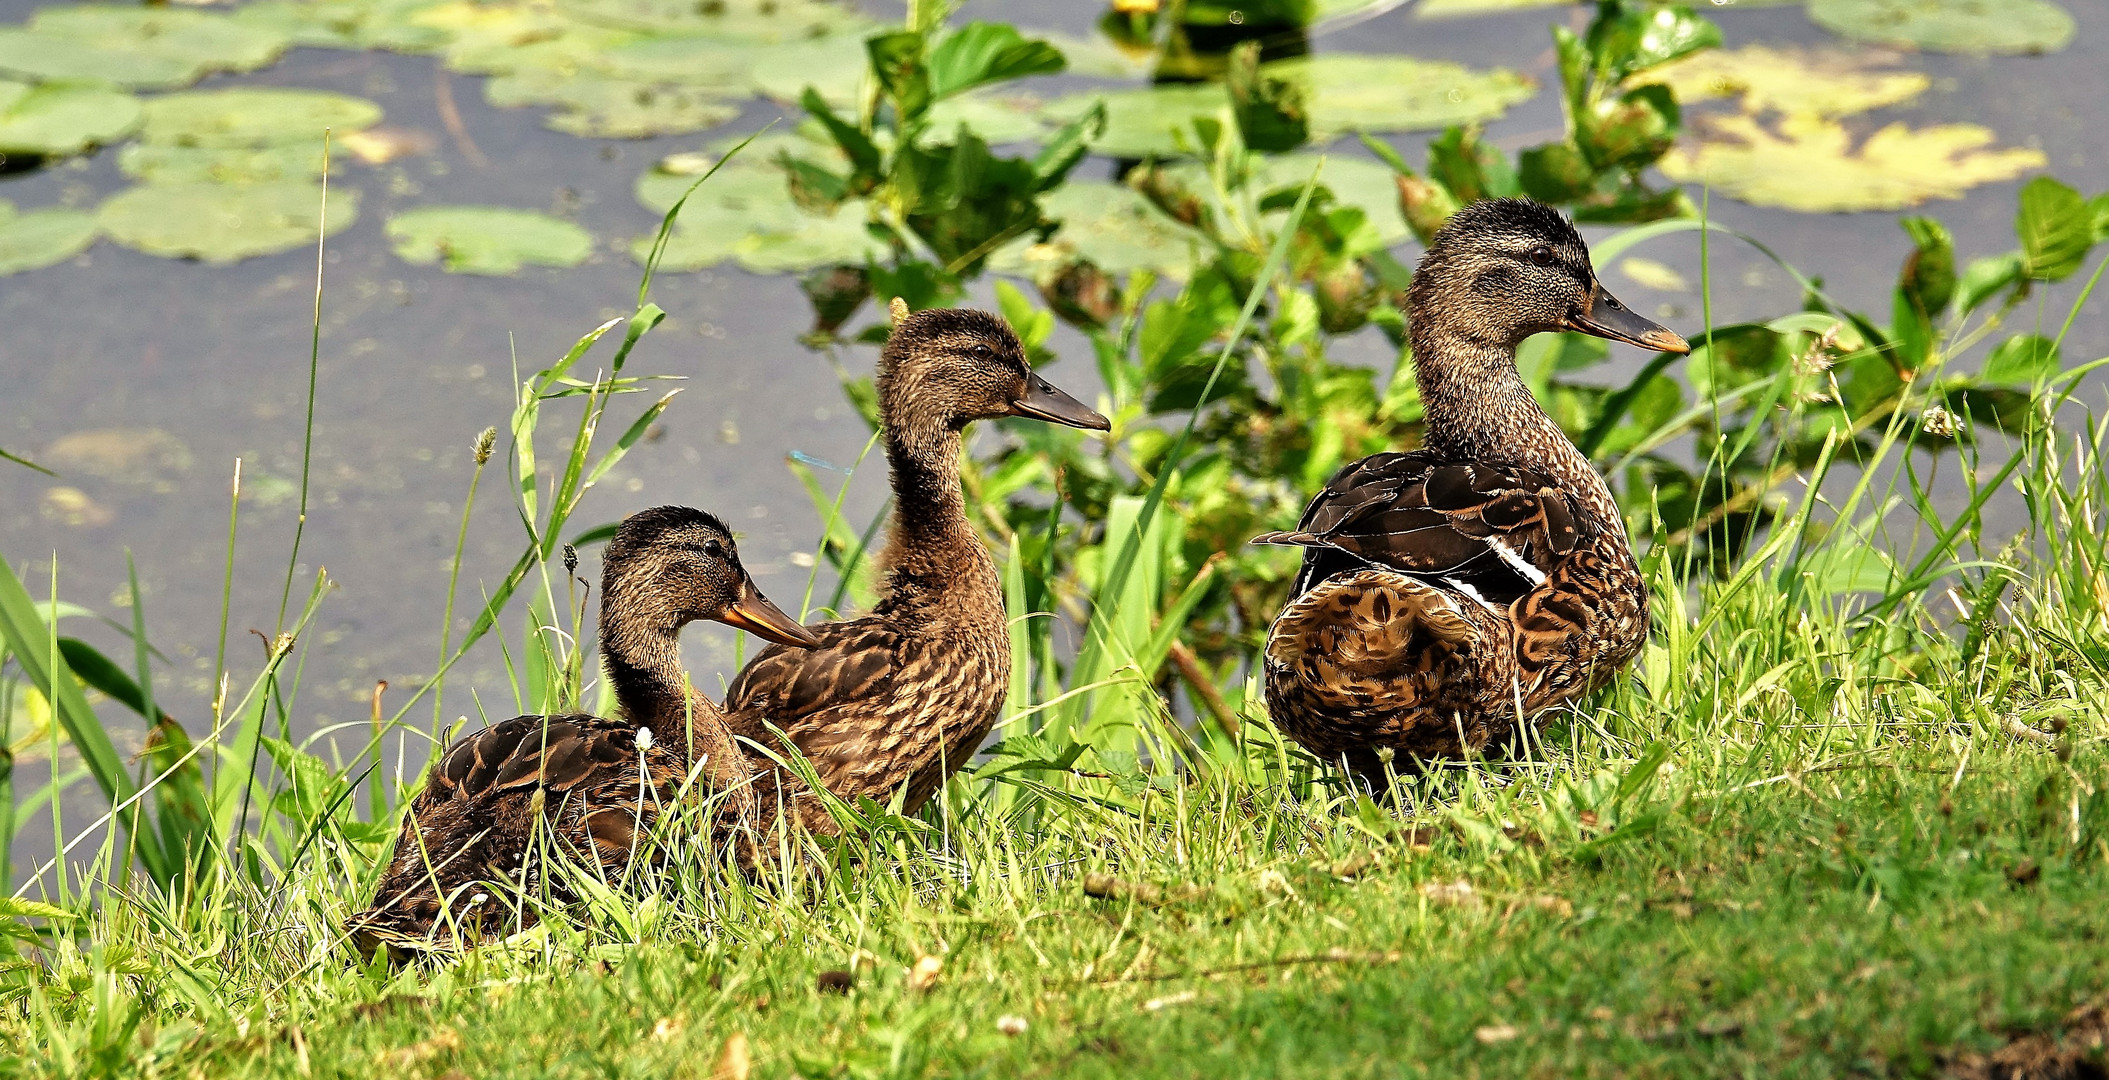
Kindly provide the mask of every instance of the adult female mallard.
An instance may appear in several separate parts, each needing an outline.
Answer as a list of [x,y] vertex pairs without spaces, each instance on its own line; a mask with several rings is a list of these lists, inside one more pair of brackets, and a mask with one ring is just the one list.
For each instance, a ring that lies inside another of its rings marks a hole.
[[[786,749],[776,730],[810,761],[824,787],[839,798],[887,800],[906,784],[906,810],[916,810],[974,753],[999,717],[1012,662],[1002,588],[994,561],[966,517],[959,468],[963,429],[973,420],[1017,416],[1088,429],[1108,430],[1110,421],[1033,373],[1009,324],[993,314],[968,309],[933,309],[912,313],[895,299],[892,331],[878,359],[876,391],[895,504],[884,555],[884,596],[868,616],[812,627],[821,644],[803,652],[771,646],[737,676],[726,696],[733,732],[777,753]],[[836,825],[803,785],[776,769],[758,796],[766,805],[777,797],[811,830],[831,834]]]
[[[372,908],[351,917],[346,928],[363,954],[385,946],[393,956],[453,948],[489,927],[532,923],[533,914],[507,902],[511,891],[480,888],[487,880],[529,887],[543,877],[537,835],[545,826],[564,856],[597,867],[610,881],[620,878],[663,808],[681,797],[685,786],[720,794],[722,818],[739,819],[752,807],[751,774],[716,705],[690,687],[679,659],[679,632],[691,620],[718,620],[794,649],[817,644],[817,639],[760,593],[740,564],[730,531],[712,515],[682,507],[658,507],[627,518],[607,546],[603,567],[599,641],[619,709],[613,719],[581,714],[514,717],[453,743],[436,761],[405,822]],[[731,835],[725,819],[714,842]],[[553,894],[563,895],[561,881],[550,879]]]
[[1639,651],[1649,631],[1647,596],[1617,505],[1600,474],[1535,401],[1515,367],[1516,347],[1533,333],[1575,331],[1664,351],[1689,352],[1686,340],[1624,307],[1597,281],[1584,240],[1559,212],[1530,200],[1501,198],[1461,209],[1434,237],[1410,287],[1408,313],[1414,373],[1425,411],[1424,446],[1413,452],[1378,454],[1344,467],[1311,502],[1296,530],[1259,536],[1255,542],[1301,546],[1305,557],[1290,600],[1271,628],[1264,659],[1266,701],[1277,725],[1319,756],[1377,781],[1394,755],[1399,767],[1484,746],[1525,720],[1603,685]]

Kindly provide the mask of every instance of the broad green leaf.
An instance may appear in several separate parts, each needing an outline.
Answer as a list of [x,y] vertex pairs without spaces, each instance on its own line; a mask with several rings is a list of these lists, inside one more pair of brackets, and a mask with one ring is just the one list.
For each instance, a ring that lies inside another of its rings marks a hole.
[[435,52],[445,47],[453,36],[449,29],[418,24],[413,20],[424,10],[435,6],[434,0],[259,0],[239,6],[231,16],[243,25],[284,34],[296,45],[346,49],[382,49],[410,53]]
[[[312,180],[322,176],[324,151],[319,138],[313,143],[291,143],[255,148],[222,149],[135,142],[122,147],[117,159],[120,170],[134,179],[160,183],[193,182],[244,184],[275,180]],[[339,171],[344,154],[335,154],[332,172]]]
[[35,86],[11,81],[0,81],[0,154],[26,154],[52,156],[76,154],[96,145],[107,145],[130,133],[140,123],[141,105],[132,95],[100,87],[56,84]]
[[1081,257],[1109,274],[1122,275],[1146,269],[1178,281],[1190,277],[1198,235],[1168,218],[1140,194],[1121,184],[1078,180],[1064,184],[1041,198],[1043,212],[1062,226],[1043,244],[1024,237],[1001,250],[990,261],[991,269],[1040,279]]
[[1980,379],[1984,383],[1993,385],[2031,387],[2045,382],[2057,376],[2062,366],[2059,350],[2056,343],[2039,335],[2024,333],[2012,336],[1999,344],[1986,360]]
[[2039,53],[2060,50],[2072,41],[2076,27],[2071,15],[2050,0],[1808,0],[1808,17],[1827,30],[1857,40],[1936,51],[1962,53]]
[[1992,149],[1993,132],[1971,124],[1953,124],[1914,129],[1898,123],[1882,128],[1855,149],[1845,128],[1832,121],[1812,116],[1787,116],[1776,133],[1746,115],[1711,118],[1708,139],[1695,147],[1679,146],[1660,159],[1659,168],[1674,180],[1707,183],[1729,196],[1752,204],[1815,212],[1904,209],[1934,198],[1957,198],[1973,186],[2015,177],[2046,162],[2043,153],[2028,148]]
[[702,131],[736,118],[740,107],[713,89],[632,81],[582,73],[569,75],[547,70],[531,69],[490,79],[485,88],[487,101],[501,107],[540,105],[561,106],[543,122],[550,129],[584,137],[637,138]]
[[1938,314],[1945,309],[1955,294],[1956,278],[1952,237],[1941,223],[1931,218],[1907,217],[1899,223],[1914,241],[1914,250],[1907,258],[1901,277],[1899,288],[1913,307],[1929,316]]
[[1061,52],[1045,41],[1027,39],[1013,27],[1003,23],[971,22],[947,35],[929,50],[928,63],[931,93],[942,99],[987,84],[1062,72],[1067,64]]
[[963,128],[993,145],[1039,141],[1050,132],[1041,101],[1028,96],[989,91],[961,95],[941,100],[932,105],[925,117],[929,130],[939,138],[950,139]]
[[1329,53],[1262,64],[1262,72],[1303,87],[1314,137],[1324,139],[1355,131],[1386,132],[1429,130],[1500,117],[1510,106],[1526,101],[1536,93],[1536,85],[1525,76],[1502,69],[1476,69],[1447,61],[1347,53]]
[[211,71],[250,71],[274,62],[291,41],[283,32],[238,22],[224,14],[169,7],[84,5],[40,9],[26,28],[0,29],[0,69],[48,80],[94,82],[138,88],[171,88],[184,85]]
[[[147,184],[124,190],[103,203],[97,215],[101,227],[116,242],[150,254],[223,263],[300,248],[315,243],[324,204],[320,185],[296,181],[276,181],[245,185],[206,183]],[[358,192],[334,187],[328,194],[327,223],[331,235],[349,226],[357,216]]]
[[1085,114],[1095,103],[1104,102],[1108,117],[1105,129],[1092,143],[1092,150],[1103,155],[1128,158],[1157,157],[1167,158],[1195,153],[1199,147],[1192,129],[1196,118],[1222,116],[1227,120],[1231,100],[1221,84],[1173,84],[1152,87],[1088,92],[1064,97],[1049,104],[1048,113],[1064,120]]
[[1605,6],[1588,30],[1587,43],[1598,72],[1614,84],[1632,73],[1679,59],[1702,49],[1721,45],[1719,28],[1682,5]]
[[[767,158],[783,151],[818,157],[829,152],[809,141],[789,135],[760,139],[690,196],[678,215],[661,264],[667,270],[697,270],[733,260],[755,272],[777,272],[845,262],[861,263],[869,256],[883,257],[886,249],[864,227],[870,210],[861,200],[849,200],[830,216],[808,213],[792,201],[783,169]],[[664,214],[707,166],[708,155],[681,155],[669,160],[678,169],[655,168],[640,178],[635,191],[641,204]],[[651,249],[649,236],[634,242],[632,253],[641,263]]]
[[99,231],[94,215],[80,210],[53,208],[16,215],[0,215],[0,276],[50,266],[71,258],[91,246]]
[[77,920],[80,915],[57,906],[14,896],[0,896],[0,918],[41,918],[57,920]]
[[345,133],[369,128],[383,119],[382,107],[366,99],[322,91],[289,88],[245,87],[164,95],[147,100],[141,134],[143,141],[176,146],[219,148],[258,147],[280,144],[307,144],[320,150],[325,130]]
[[2016,251],[1997,256],[1982,257],[1971,261],[1959,276],[1955,303],[1959,311],[1966,313],[1973,310],[1994,294],[2024,280],[2025,264],[2022,253]]
[[775,51],[769,47],[761,47],[706,34],[646,37],[599,52],[591,66],[611,77],[650,83],[661,83],[712,88],[728,98],[746,93],[755,70],[761,66],[754,53]]
[[2049,176],[2033,178],[2020,192],[2016,226],[2028,277],[2043,280],[2062,280],[2081,267],[2094,241],[2094,210],[2077,191]]
[[500,276],[516,273],[527,265],[566,268],[581,264],[593,253],[592,235],[575,223],[533,211],[487,206],[426,206],[392,217],[385,228],[393,249],[400,258],[417,265],[441,264],[448,272]]
[[1835,118],[1911,101],[1930,86],[1930,78],[1920,72],[1867,70],[1881,59],[1862,53],[1754,45],[1732,50],[1708,50],[1634,75],[1627,85],[1658,83],[1670,87],[1681,105],[1719,98],[1738,97],[1742,111],[1757,114],[1770,110]]
[[567,0],[564,13],[583,20],[617,28],[658,33],[708,34],[758,44],[779,43],[835,35],[857,38],[876,28],[874,22],[845,5],[819,0]]

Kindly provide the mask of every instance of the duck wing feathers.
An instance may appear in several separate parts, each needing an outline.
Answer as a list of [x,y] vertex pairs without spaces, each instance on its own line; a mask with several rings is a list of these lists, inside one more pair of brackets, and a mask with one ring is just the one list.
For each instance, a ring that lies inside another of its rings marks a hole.
[[1345,466],[1309,504],[1296,530],[1263,534],[1253,542],[1305,547],[1307,553],[1293,593],[1299,596],[1333,574],[1377,566],[1445,583],[1493,604],[1506,604],[1538,587],[1583,540],[1586,518],[1573,494],[1547,474],[1526,468],[1478,462],[1450,464],[1418,450],[1377,454]]
[[727,691],[725,710],[737,735],[763,742],[771,726],[784,730],[807,756],[816,756],[832,742],[864,732],[863,725],[836,723],[840,719],[877,713],[892,699],[902,662],[902,634],[885,620],[866,618],[810,628],[822,644],[804,650],[771,644],[740,672]]

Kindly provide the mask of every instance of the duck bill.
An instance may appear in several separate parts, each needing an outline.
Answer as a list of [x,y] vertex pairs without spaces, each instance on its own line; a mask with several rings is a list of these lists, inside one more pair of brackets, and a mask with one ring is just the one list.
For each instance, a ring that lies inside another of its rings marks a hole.
[[1027,374],[1028,389],[1024,397],[1012,405],[1012,415],[1021,416],[1073,427],[1095,430],[1110,430],[1110,421],[1069,394],[1052,385],[1036,374]]
[[821,644],[821,640],[784,612],[750,584],[744,585],[741,599],[725,611],[720,621],[752,633],[768,641],[799,648],[811,648]]
[[1686,354],[1691,350],[1689,343],[1679,335],[1637,314],[1620,302],[1598,283],[1592,287],[1587,309],[1568,318],[1567,329],[1608,339],[1624,342],[1659,351]]

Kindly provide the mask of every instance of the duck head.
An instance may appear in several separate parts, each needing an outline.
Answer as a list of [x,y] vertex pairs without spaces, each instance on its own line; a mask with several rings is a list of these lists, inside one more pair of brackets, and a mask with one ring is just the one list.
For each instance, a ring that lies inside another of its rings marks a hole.
[[1690,346],[1682,337],[1632,311],[1608,292],[1595,274],[1586,243],[1560,212],[1526,198],[1484,200],[1461,209],[1439,230],[1420,263],[1408,296],[1413,321],[1439,321],[1446,332],[1512,348],[1534,333],[1573,331],[1662,351],[1688,354]]
[[894,301],[894,327],[880,355],[876,384],[882,415],[889,429],[898,435],[920,431],[958,431],[973,420],[1020,416],[1084,429],[1108,430],[1109,420],[1034,373],[1026,362],[1024,347],[1005,320],[987,312],[970,309],[932,309],[910,313],[901,301]]
[[797,647],[811,647],[821,642],[759,591],[740,562],[732,534],[717,517],[686,507],[664,506],[642,511],[624,520],[606,550],[603,563],[602,634],[604,642],[635,641],[640,633],[676,631],[690,621],[711,620],[741,628],[769,641]]

